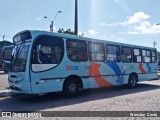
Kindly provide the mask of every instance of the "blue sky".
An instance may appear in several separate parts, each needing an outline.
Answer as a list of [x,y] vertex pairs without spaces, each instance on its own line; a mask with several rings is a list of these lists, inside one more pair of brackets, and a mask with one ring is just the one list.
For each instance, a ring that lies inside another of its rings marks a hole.
[[[159,13],[160,9],[160,0],[78,0],[79,6],[79,33],[83,32],[85,37],[95,38],[132,44],[148,46],[153,46],[153,42],[156,41],[157,43],[157,48],[160,49],[160,25],[156,25],[156,23],[160,23],[160,17]],[[42,17],[48,16],[50,20],[53,20],[55,15],[56,15],[57,11],[61,10],[62,12],[57,17],[54,23],[54,32],[58,31],[58,28],[62,28],[67,29],[69,28],[74,29],[74,0],[0,0],[0,40],[2,40],[2,36],[5,35],[5,39],[11,41],[14,34],[23,30],[29,29],[44,30],[48,31],[50,22]]]

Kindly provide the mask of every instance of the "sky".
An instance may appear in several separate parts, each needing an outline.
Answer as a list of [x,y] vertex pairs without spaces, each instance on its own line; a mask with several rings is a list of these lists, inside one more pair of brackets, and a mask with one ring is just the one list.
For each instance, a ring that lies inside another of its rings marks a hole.
[[[79,34],[84,33],[84,37],[100,39],[119,42],[145,46],[153,47],[154,40],[157,44],[156,48],[157,47],[160,51],[160,25],[157,25],[157,23],[160,23],[160,13],[159,15],[160,7],[160,0],[78,0],[78,27]],[[50,23],[48,19],[44,19],[44,16],[47,16],[52,22],[58,10],[63,11],[58,14],[54,22],[54,32],[57,32],[59,28],[64,28],[65,30],[69,28],[74,30],[74,4],[75,0],[0,0],[0,41],[4,40],[3,39],[3,35],[5,35],[5,40],[12,41],[12,37],[17,33],[23,30],[42,30],[49,31],[49,27]]]

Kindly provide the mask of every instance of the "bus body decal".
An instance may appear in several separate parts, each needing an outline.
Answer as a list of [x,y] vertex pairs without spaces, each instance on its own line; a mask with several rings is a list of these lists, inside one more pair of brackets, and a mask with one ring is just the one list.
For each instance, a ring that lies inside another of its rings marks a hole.
[[142,63],[139,64],[139,68],[141,72],[141,73],[145,74],[148,73],[144,70],[143,65]]
[[[93,76],[99,86],[111,86],[111,83],[107,82],[102,76],[99,70],[99,67],[102,65],[95,63],[92,62],[91,65],[90,72],[90,76]],[[96,76],[97,76],[97,77],[96,78]]]
[[118,65],[116,63],[112,62],[106,62],[106,63],[115,73],[117,77],[117,78],[116,82],[119,83],[123,83],[123,78],[121,77],[121,73],[122,74],[120,69]]
[[150,74],[151,72],[151,68],[149,64],[150,63],[145,64],[147,65],[148,71]]

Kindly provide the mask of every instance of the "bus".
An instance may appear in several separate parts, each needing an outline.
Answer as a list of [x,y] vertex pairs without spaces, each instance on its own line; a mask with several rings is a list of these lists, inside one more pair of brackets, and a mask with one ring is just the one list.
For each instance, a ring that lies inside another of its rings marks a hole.
[[158,72],[160,72],[160,61],[158,59]]
[[121,43],[109,41],[75,36],[44,31],[31,30],[27,30],[16,34],[13,38],[14,48],[12,53],[12,57],[10,71],[8,77],[9,86],[13,92],[29,94],[40,94],[52,92],[63,92],[64,96],[71,97],[76,96],[81,90],[86,89],[105,87],[109,87],[115,85],[123,85],[127,84],[129,87],[134,88],[137,84],[137,82],[148,80],[153,80],[158,78],[158,74],[157,71],[158,67],[157,58],[157,49],[149,47],[140,46]]
[[2,70],[5,72],[3,73],[7,73],[9,69],[11,57],[12,51],[14,46],[12,45],[7,45],[9,46],[4,46],[2,49]]
[[2,56],[1,58],[2,54],[0,50],[0,71],[2,71]]
[[[3,50],[2,52],[4,46],[9,46],[13,44],[13,43],[10,42],[6,40],[2,41],[0,41],[0,71],[3,71],[3,52],[2,54]],[[11,55],[11,54],[10,53],[10,55]]]

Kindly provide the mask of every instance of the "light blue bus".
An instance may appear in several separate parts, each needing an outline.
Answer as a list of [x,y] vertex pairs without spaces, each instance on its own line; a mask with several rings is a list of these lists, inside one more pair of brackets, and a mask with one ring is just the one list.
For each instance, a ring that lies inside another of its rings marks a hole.
[[8,80],[10,88],[15,92],[19,93],[34,94],[39,94],[51,92],[59,92],[63,91],[64,95],[68,97],[72,97],[76,95],[81,90],[86,89],[103,87],[107,87],[115,85],[122,85],[126,84],[132,88],[136,86],[138,81],[139,82],[147,80],[157,79],[158,77],[157,70],[158,72],[157,54],[157,50],[153,48],[141,46],[125,44],[103,40],[100,40],[70,35],[61,34],[43,31],[31,31],[28,30],[20,32],[13,37],[14,48],[12,54],[11,68],[8,76]]

